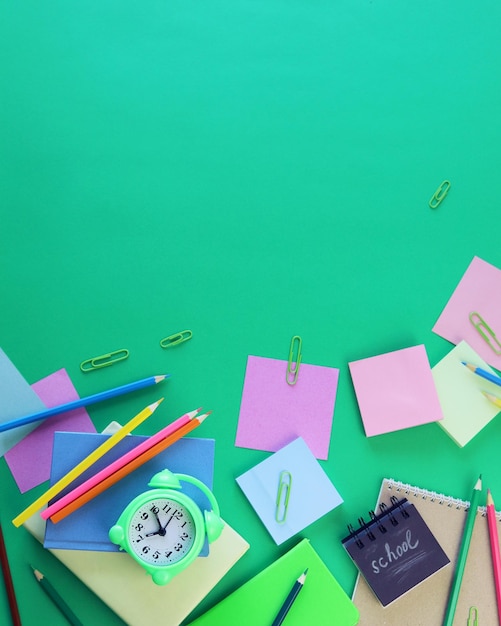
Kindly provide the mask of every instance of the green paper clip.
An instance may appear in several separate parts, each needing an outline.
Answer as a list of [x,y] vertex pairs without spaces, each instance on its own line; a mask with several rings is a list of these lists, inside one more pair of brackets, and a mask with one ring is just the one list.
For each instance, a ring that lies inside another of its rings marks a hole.
[[469,610],[469,613],[467,622],[467,626],[478,626],[479,623],[478,618],[478,610],[475,606],[471,606]]
[[129,357],[129,351],[126,349],[121,349],[116,351],[85,360],[80,365],[81,371],[85,373],[112,365]]
[[495,353],[497,355],[501,355],[501,344],[497,338],[494,332],[480,315],[480,314],[476,312],[472,312],[469,316],[470,321],[484,340]]
[[448,192],[450,188],[451,184],[448,180],[444,180],[434,193],[429,202],[429,206],[433,209],[437,208],[444,199]]
[[169,348],[175,346],[188,340],[192,338],[193,334],[191,330],[186,330],[176,333],[165,338],[160,341],[160,346],[163,348]]
[[[297,336],[294,336],[291,341],[286,376],[286,382],[290,385],[296,384],[300,366],[302,355],[301,353],[302,343],[301,337]],[[295,345],[297,341],[297,356],[294,358]]]
[[285,522],[287,516],[292,480],[292,476],[290,472],[284,469],[279,476],[279,483],[277,492],[275,516],[276,522],[280,524]]

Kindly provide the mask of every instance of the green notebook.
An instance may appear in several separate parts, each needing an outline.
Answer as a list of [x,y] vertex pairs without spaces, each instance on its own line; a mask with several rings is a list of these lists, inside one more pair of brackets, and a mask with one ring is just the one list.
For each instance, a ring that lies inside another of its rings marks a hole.
[[241,626],[253,626],[272,623],[297,578],[308,568],[308,573],[303,587],[286,618],[286,626],[304,626],[305,624],[347,626],[353,626],[358,623],[359,617],[358,610],[310,544],[309,540],[303,539],[300,543],[189,625],[192,626],[218,626],[237,623]]

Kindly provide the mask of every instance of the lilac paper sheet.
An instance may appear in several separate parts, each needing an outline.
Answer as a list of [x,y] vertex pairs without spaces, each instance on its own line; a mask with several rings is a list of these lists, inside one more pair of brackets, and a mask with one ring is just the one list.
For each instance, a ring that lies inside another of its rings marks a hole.
[[275,452],[298,437],[302,437],[317,459],[327,460],[328,456],[333,417],[339,374],[339,369],[301,363],[296,385],[289,385],[286,381],[287,361],[261,357],[248,356],[235,446]]
[[[53,445],[53,436],[56,431],[66,431],[95,433],[96,430],[85,408],[80,408],[46,419],[5,454],[6,461],[21,492],[23,493],[49,479],[51,466]],[[79,396],[64,368],[31,385],[32,388],[48,408],[78,399]]]

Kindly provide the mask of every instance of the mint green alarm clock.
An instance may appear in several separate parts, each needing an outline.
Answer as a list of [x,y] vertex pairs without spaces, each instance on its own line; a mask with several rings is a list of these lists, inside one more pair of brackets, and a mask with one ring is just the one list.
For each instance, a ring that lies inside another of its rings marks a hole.
[[[210,543],[216,540],[221,534],[224,524],[219,515],[219,507],[214,496],[204,483],[193,477],[182,474],[175,474],[166,469],[154,475],[148,485],[153,488],[141,494],[132,500],[121,514],[116,523],[109,531],[110,540],[128,553],[151,575],[154,582],[159,585],[167,584],[172,578],[186,568],[200,554],[206,537]],[[182,492],[181,481],[193,484],[205,494],[213,510],[202,512],[199,507],[192,499]]]

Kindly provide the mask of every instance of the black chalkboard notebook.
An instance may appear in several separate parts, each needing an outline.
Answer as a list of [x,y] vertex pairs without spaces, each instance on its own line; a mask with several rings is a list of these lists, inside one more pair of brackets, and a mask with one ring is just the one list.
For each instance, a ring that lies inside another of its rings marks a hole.
[[381,503],[377,514],[370,510],[368,520],[359,517],[357,529],[349,525],[350,534],[342,542],[345,548],[378,599],[382,606],[386,607],[451,562],[413,503],[406,499],[392,496],[388,505]]

